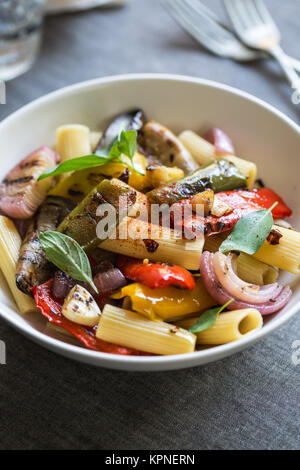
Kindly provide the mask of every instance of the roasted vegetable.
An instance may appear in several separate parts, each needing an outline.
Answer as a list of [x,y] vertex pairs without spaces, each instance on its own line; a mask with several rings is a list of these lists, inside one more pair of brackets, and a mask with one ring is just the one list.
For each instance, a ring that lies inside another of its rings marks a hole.
[[30,218],[36,211],[45,198],[47,192],[51,185],[51,178],[45,181],[37,181],[40,175],[46,170],[51,168],[58,162],[59,158],[58,154],[48,147],[43,146],[30,154],[14,167],[6,176],[0,185],[0,208],[4,213],[13,218],[22,219]]
[[[86,250],[90,250],[98,245],[101,241],[97,236],[96,230],[98,223],[102,220],[104,216],[97,216],[97,209],[104,204],[110,204],[116,209],[116,223],[120,221],[123,217],[127,215],[127,211],[136,203],[136,192],[126,184],[117,179],[103,181],[87,195],[83,201],[67,216],[59,226],[57,230],[69,236],[74,239]],[[117,225],[110,224],[109,230],[113,230]]]
[[49,191],[48,195],[54,195],[69,198],[78,203],[82,201],[87,194],[105,178],[105,176],[103,176],[102,167],[97,167],[93,168],[89,168],[84,170],[75,171],[69,176],[61,180],[54,188]]
[[192,290],[195,288],[195,282],[191,273],[180,266],[165,264],[167,263],[152,263],[148,261],[146,262],[125,256],[119,256],[117,265],[127,279],[141,283],[152,289],[169,287],[170,286],[174,286],[178,288]]
[[196,194],[210,189],[215,192],[226,191],[246,187],[246,179],[238,170],[235,165],[224,160],[220,160],[199,169],[184,178],[170,184],[166,186],[162,186],[153,190],[146,195],[151,203],[161,204],[164,203],[171,205],[183,199],[190,198]]
[[232,141],[228,135],[222,130],[218,128],[212,128],[207,131],[203,137],[209,142],[214,145],[216,155],[220,156],[225,155],[231,154],[233,155],[235,154],[235,150]]
[[163,184],[169,184],[169,183],[184,177],[184,173],[182,169],[175,167],[168,167],[164,165],[149,165],[146,169],[146,174],[148,186],[150,188],[154,187],[155,188]]
[[[269,188],[262,188],[257,190],[255,189],[251,191],[240,191],[239,194],[243,199],[251,204],[256,204],[263,209],[268,209],[273,206],[276,201],[277,205],[272,209],[272,214],[275,219],[279,219],[292,216],[292,211],[290,208],[276,192]],[[227,194],[230,195],[230,193]]]
[[[127,183],[135,189],[142,190],[148,186],[148,179],[146,173],[146,169],[147,163],[146,159],[143,155],[136,153],[133,158],[133,164],[135,168],[146,175],[141,175],[128,169],[126,166],[120,163],[110,163],[97,167],[84,169],[84,170],[75,171],[69,176],[59,182],[54,188],[49,191],[49,194],[70,198],[75,202],[81,202],[91,191],[91,190],[107,177],[118,178]],[[125,156],[123,160],[127,160]]]
[[195,288],[191,291],[178,289],[175,287],[169,287],[152,289],[140,283],[134,283],[126,286],[111,297],[117,299],[129,297],[131,302],[131,309],[153,320],[162,320],[169,321],[185,317],[193,313],[202,311],[217,304],[216,301],[211,298],[208,292],[205,288],[201,279],[198,279]]
[[44,251],[40,243],[39,238],[40,233],[50,230],[55,230],[68,213],[75,207],[71,200],[55,196],[48,196],[43,204],[29,225],[25,238],[20,249],[19,258],[16,270],[16,283],[19,289],[25,293],[31,295],[31,288],[48,280],[51,276],[53,272],[53,265],[47,259]]
[[92,327],[98,324],[101,312],[96,302],[91,295],[85,288],[80,285],[76,284],[71,290],[65,300],[62,309],[62,314],[69,320],[79,324]]
[[51,289],[53,281],[52,279],[42,285],[33,287],[33,293],[36,303],[42,314],[51,322],[63,328],[68,331],[88,348],[92,350],[105,352],[113,354],[130,355],[148,355],[145,353],[141,353],[135,350],[118,346],[96,338],[95,328],[93,328],[81,325],[69,320],[62,315],[62,303],[54,298],[51,293]]
[[176,166],[182,169],[187,173],[188,173],[197,169],[199,165],[195,161],[189,152],[175,135],[167,128],[155,121],[150,121],[143,127],[139,141],[139,143],[145,150],[147,154],[153,155],[158,157],[162,164],[169,166]]
[[203,214],[200,215],[207,215],[212,211],[214,203],[214,192],[211,190],[207,190],[200,193],[195,194],[191,199],[190,202],[192,205],[193,211],[197,213],[199,208],[199,207],[203,209]]
[[144,123],[144,115],[142,110],[138,109],[134,109],[118,116],[111,123],[106,129],[103,134],[97,146],[95,152],[99,151],[108,150],[112,145],[121,132],[123,130],[127,131],[131,130],[135,130],[137,131],[141,129]]

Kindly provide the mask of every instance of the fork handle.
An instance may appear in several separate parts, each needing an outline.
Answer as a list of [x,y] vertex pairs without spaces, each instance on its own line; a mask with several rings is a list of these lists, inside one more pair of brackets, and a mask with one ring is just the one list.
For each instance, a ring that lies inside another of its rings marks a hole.
[[298,72],[300,72],[300,60],[294,58],[288,55],[286,55],[286,58],[287,60],[294,69]]
[[296,93],[300,96],[300,77],[299,77],[291,63],[290,59],[288,57],[281,48],[280,46],[275,46],[277,47],[270,48],[269,51],[271,55],[275,58],[280,65],[285,74],[286,77],[290,84],[293,89],[295,89]]

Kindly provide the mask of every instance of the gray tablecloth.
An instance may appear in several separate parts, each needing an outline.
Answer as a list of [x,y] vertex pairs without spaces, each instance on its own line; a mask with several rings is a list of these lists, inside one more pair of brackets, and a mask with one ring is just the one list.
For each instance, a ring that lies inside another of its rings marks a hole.
[[[299,449],[299,413],[300,365],[294,365],[291,358],[293,341],[300,339],[300,315],[276,332],[247,351],[210,365],[183,371],[156,373],[128,373],[99,369],[76,363],[49,352],[27,340],[4,323],[0,323],[0,339],[5,341],[7,349],[7,365],[0,367],[0,449],[7,449],[207,449]],[[300,110],[291,103],[289,89],[276,65],[270,62],[242,65],[214,57],[197,46],[194,41],[177,26],[161,7],[158,0],[134,0],[125,9],[101,10],[50,18],[46,21],[44,45],[39,60],[30,72],[7,85],[7,105],[0,105],[1,118],[35,98],[60,87],[99,76],[131,72],[168,72],[186,74],[218,80],[248,91],[273,104],[298,122]],[[299,57],[300,5],[292,0],[274,0],[268,2],[283,34],[284,45],[290,54]],[[220,3],[209,1],[218,13],[225,16]]]

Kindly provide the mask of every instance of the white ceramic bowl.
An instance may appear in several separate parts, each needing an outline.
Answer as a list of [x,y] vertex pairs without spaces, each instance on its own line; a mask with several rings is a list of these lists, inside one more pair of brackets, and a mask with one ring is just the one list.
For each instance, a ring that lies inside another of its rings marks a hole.
[[[111,77],[89,81],[59,90],[35,101],[14,113],[0,124],[1,161],[0,174],[1,179],[10,168],[28,153],[43,144],[53,145],[55,138],[55,129],[64,123],[83,123],[94,129],[102,129],[111,117],[125,110],[135,107],[142,107],[149,117],[165,124],[175,131],[186,129],[200,130],[212,125],[222,128],[231,136],[236,145],[237,154],[258,164],[260,176],[270,186],[280,193],[294,210],[294,226],[300,230],[300,215],[298,202],[300,198],[299,176],[300,172],[300,129],[295,123],[271,106],[248,94],[221,84],[195,78],[156,74],[143,74]],[[223,358],[244,349],[275,330],[295,314],[300,307],[300,282],[294,277],[286,274],[282,281],[291,283],[295,294],[288,306],[278,314],[268,318],[262,330],[237,342],[184,355],[152,357],[131,357],[114,355],[91,351],[82,347],[75,341],[67,341],[45,328],[45,319],[40,315],[21,317],[17,311],[4,280],[0,278],[0,317],[29,338],[51,350],[73,359],[99,366],[116,369],[145,371],[179,369],[203,364]]]

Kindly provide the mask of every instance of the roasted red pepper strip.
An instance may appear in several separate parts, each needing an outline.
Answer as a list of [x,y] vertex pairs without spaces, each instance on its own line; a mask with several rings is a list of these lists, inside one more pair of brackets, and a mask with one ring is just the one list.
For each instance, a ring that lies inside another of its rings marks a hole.
[[152,289],[159,288],[164,288],[170,286],[175,286],[184,289],[193,290],[195,287],[195,281],[191,273],[182,267],[175,265],[170,265],[162,263],[154,263],[148,262],[148,264],[144,264],[143,261],[128,257],[121,255],[123,256],[119,256],[117,265],[126,278],[143,284]]
[[[240,196],[246,201],[251,202],[258,204],[261,208],[266,209],[270,208],[275,202],[278,202],[277,206],[272,210],[272,214],[275,220],[276,219],[289,217],[292,215],[292,211],[285,203],[281,197],[270,188],[262,188],[258,190],[246,191],[239,191]],[[226,194],[232,193],[231,191]]]
[[62,315],[62,302],[54,298],[51,293],[51,287],[54,279],[52,279],[42,285],[33,287],[32,291],[37,305],[43,315],[51,322],[63,328],[72,334],[88,348],[97,351],[115,354],[126,355],[149,355],[149,354],[137,351],[132,349],[119,346],[96,338],[96,327],[92,328],[77,324],[69,320]]
[[[274,191],[268,188],[263,188],[258,190],[246,191],[242,190],[234,191],[222,192],[215,194],[215,198],[225,203],[233,209],[230,213],[220,217],[212,216],[202,217],[195,214],[188,218],[185,218],[183,223],[186,231],[187,228],[192,234],[198,231],[204,231],[205,236],[217,233],[232,230],[235,225],[241,217],[251,212],[269,208],[277,201],[278,203],[272,211],[274,219],[284,218],[292,215],[292,211]],[[180,204],[188,204],[190,200],[183,200]]]

